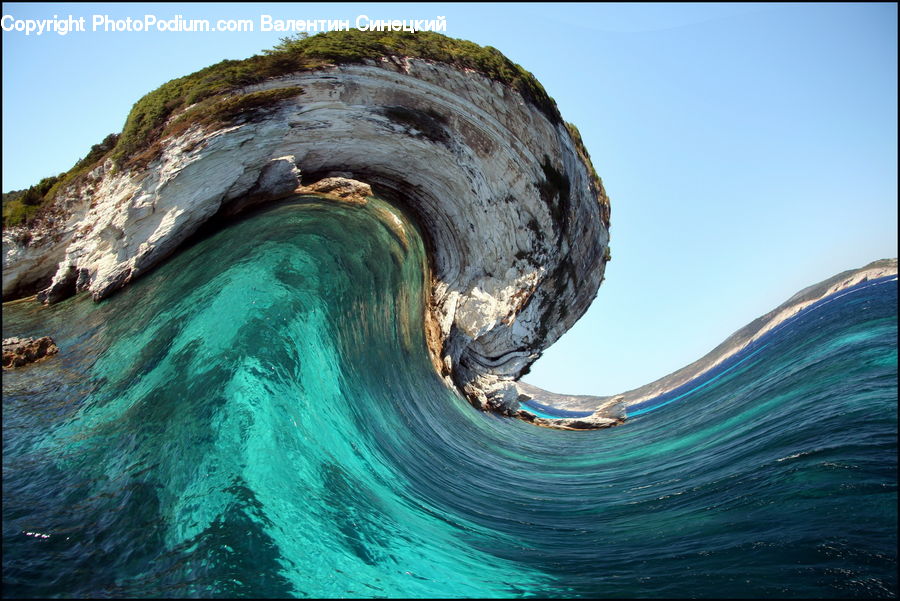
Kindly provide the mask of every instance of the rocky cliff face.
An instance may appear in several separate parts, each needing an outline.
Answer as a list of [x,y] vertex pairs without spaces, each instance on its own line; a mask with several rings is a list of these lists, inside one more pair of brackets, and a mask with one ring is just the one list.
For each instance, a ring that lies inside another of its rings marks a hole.
[[109,162],[93,170],[78,188],[70,188],[58,201],[58,215],[51,229],[28,236],[14,229],[3,233],[3,295],[48,279],[38,298],[52,303],[83,289],[102,299],[159,263],[210,218],[292,193],[298,186],[336,175],[369,184],[375,193],[403,206],[420,225],[429,247],[432,283],[427,319],[432,324],[430,342],[438,370],[480,407],[515,411],[517,392],[512,382],[585,312],[600,286],[608,253],[609,204],[604,191],[563,123],[554,123],[512,89],[475,72],[421,59],[387,57],[377,60],[288,75],[243,89],[243,94],[274,88],[297,88],[298,95],[280,101],[238,124],[212,126],[197,124],[164,141],[161,155],[144,168],[117,172]]

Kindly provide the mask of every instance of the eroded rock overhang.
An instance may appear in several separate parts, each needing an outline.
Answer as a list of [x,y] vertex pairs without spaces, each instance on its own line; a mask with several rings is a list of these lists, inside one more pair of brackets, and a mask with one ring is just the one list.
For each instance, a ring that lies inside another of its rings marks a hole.
[[197,125],[165,141],[161,156],[143,169],[117,172],[109,162],[95,169],[79,187],[67,190],[58,201],[67,211],[52,232],[38,232],[27,245],[15,229],[4,232],[3,296],[27,282],[53,277],[41,298],[51,302],[87,289],[99,300],[155,266],[213,216],[240,211],[250,199],[258,203],[286,195],[302,184],[337,173],[370,184],[376,193],[403,206],[420,225],[429,248],[432,283],[427,316],[436,368],[477,406],[514,413],[518,394],[512,383],[585,312],[599,289],[608,255],[609,204],[601,185],[564,124],[554,122],[510,88],[478,73],[427,60],[387,56],[380,60],[289,75],[241,90],[245,93],[280,87],[300,87],[302,92],[239,124],[207,129]]

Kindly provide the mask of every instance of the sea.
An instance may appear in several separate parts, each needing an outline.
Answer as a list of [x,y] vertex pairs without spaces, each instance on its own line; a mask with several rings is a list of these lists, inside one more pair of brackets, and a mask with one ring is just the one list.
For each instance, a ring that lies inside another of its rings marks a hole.
[[48,308],[29,301],[3,307],[3,337],[52,335],[61,350],[57,356],[3,374],[2,564],[4,597],[533,597],[864,598],[897,596],[897,277],[873,280],[827,298],[757,340],[754,346],[688,387],[631,407],[623,425],[593,432],[555,430],[477,410],[443,383],[429,361],[422,318],[428,276],[424,240],[404,212],[375,198],[360,206],[298,196],[198,237],[164,264],[99,304],[83,293]]

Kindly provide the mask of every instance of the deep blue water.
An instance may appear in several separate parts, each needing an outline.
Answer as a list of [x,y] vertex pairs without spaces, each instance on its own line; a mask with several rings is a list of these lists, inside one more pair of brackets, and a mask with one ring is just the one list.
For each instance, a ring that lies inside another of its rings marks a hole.
[[478,412],[442,384],[430,365],[422,333],[423,245],[412,224],[394,226],[390,206],[374,201],[364,208],[304,200],[258,213],[192,246],[111,299],[96,305],[82,295],[46,309],[30,302],[4,307],[4,336],[52,334],[63,351],[40,364],[3,374],[3,580],[5,596],[272,596],[883,597],[897,593],[897,281],[862,287],[800,315],[696,390],[635,409],[623,426],[597,431],[563,432]]
[[[762,337],[758,338],[705,372],[696,376],[689,381],[662,394],[629,406],[627,415],[632,417],[642,415],[658,408],[687,397],[697,391],[709,386],[758,354],[768,345],[797,335],[796,322],[813,323],[815,316],[809,317],[810,313],[817,311],[833,303],[837,303],[832,309],[843,311],[866,301],[868,292],[882,292],[881,285],[896,290],[897,276],[888,276],[872,280],[867,280],[816,301],[774,327]],[[854,296],[844,301],[839,300],[850,295]],[[868,305],[864,305],[863,310],[868,310]]]

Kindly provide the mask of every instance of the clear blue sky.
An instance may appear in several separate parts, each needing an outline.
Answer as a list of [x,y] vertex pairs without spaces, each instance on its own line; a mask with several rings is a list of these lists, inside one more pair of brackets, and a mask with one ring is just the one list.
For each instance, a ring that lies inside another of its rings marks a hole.
[[[879,258],[897,256],[897,8],[895,4],[647,5],[209,4],[119,5],[3,3],[3,12],[22,19],[93,15],[222,18],[348,18],[428,19],[446,15],[449,35],[496,47],[534,74],[556,100],[565,119],[577,124],[612,200],[612,262],[591,311],[538,361],[527,381],[558,392],[607,395],[643,384],[697,359],[743,325],[781,303],[800,288]],[[226,58],[245,58],[275,44],[282,33],[105,33],[91,31],[64,36],[3,33],[3,191],[26,187],[44,176],[65,171],[108,133],[119,131],[134,100],[165,82]]]

